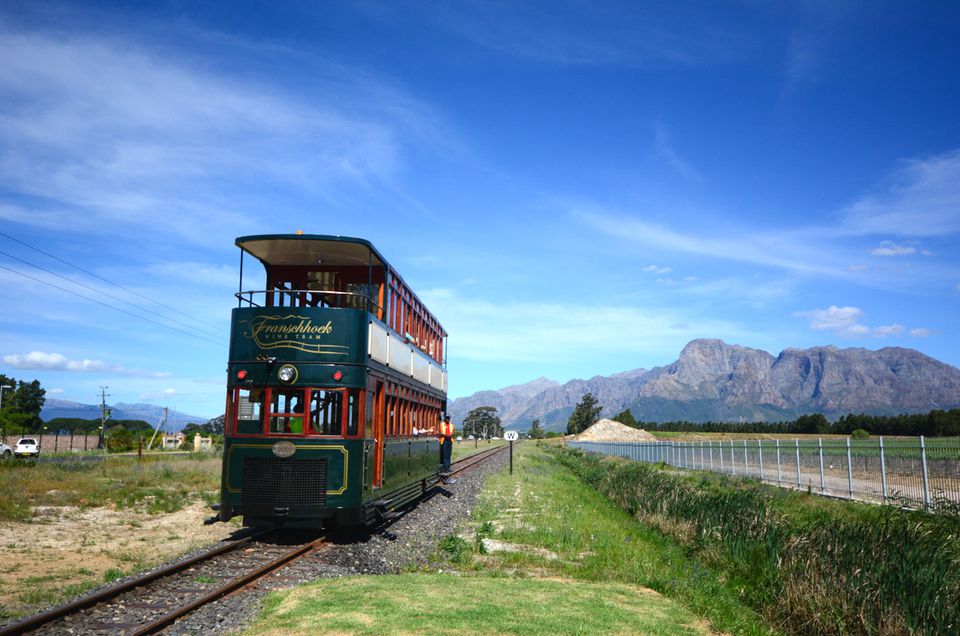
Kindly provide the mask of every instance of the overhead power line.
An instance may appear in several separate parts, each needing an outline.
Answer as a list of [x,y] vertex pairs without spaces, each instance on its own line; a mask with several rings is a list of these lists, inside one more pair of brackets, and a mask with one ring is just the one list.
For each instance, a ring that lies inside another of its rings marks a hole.
[[[135,308],[142,311],[149,312],[149,310],[141,306],[81,282],[62,275],[1,250],[0,254],[30,266],[58,278],[90,290]],[[176,319],[168,316],[163,316],[164,319],[183,326],[189,329],[193,329],[200,333],[215,337],[219,334],[208,332]]]
[[32,280],[95,303],[108,308],[185,335],[199,339],[220,346],[226,345],[226,341],[222,340],[217,341],[207,337],[201,333],[192,333],[157,321],[112,305],[54,284],[44,280],[5,266],[0,264],[0,268]]
[[[1,231],[0,235],[21,245],[60,262],[111,285],[116,287],[166,309],[182,315],[182,311],[178,309],[171,307],[152,298],[123,286],[86,269],[72,263],[62,258],[36,247],[28,244],[23,241]],[[219,330],[220,326],[208,322],[192,316],[190,317],[197,322],[214,328]]]

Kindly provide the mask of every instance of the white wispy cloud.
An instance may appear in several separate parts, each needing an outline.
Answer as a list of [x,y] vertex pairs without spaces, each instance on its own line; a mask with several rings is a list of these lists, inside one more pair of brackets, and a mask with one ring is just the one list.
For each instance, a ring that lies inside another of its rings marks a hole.
[[925,328],[914,328],[909,331],[909,335],[916,338],[925,338],[930,337],[936,335],[937,331]]
[[916,248],[908,245],[899,245],[892,241],[887,240],[881,242],[879,246],[871,250],[870,253],[876,256],[902,256],[916,254],[917,250]]
[[585,355],[634,353],[648,355],[651,350],[671,354],[692,338],[708,333],[713,337],[742,337],[744,333],[732,325],[721,320],[695,319],[685,312],[614,305],[596,305],[502,301],[495,302],[462,296],[452,289],[432,289],[418,295],[441,319],[447,331],[458,334],[454,345],[457,357],[483,361],[547,362],[558,363],[582,360]]
[[100,360],[83,359],[79,360],[71,360],[62,354],[37,351],[32,351],[26,354],[11,354],[3,356],[3,361],[8,365],[16,369],[27,370],[59,371],[89,373],[136,377],[153,378],[157,379],[170,377],[174,374],[167,372],[159,372],[127,368],[121,365],[110,364]]
[[849,234],[864,235],[883,234],[902,237],[940,237],[960,232],[960,149],[931,157],[911,159],[903,162],[874,193],[859,199],[842,211],[841,231]]
[[158,392],[145,392],[140,394],[138,399],[141,401],[162,401],[179,395],[179,392],[174,388],[167,388]]
[[[825,309],[815,309],[806,311],[794,312],[794,316],[808,318],[810,330],[819,331],[828,331],[839,337],[848,338],[858,338],[871,337],[881,339],[901,336],[908,330],[902,325],[897,323],[873,327],[863,324],[864,313],[860,308],[849,306],[831,306]],[[914,337],[926,337],[933,334],[927,329],[910,329],[909,334]]]
[[861,309],[849,306],[843,307],[831,306],[826,309],[816,309],[807,311],[795,312],[795,316],[808,318],[810,328],[815,331],[829,331],[840,337],[861,337],[871,334],[870,328],[859,323],[863,313]]
[[720,236],[678,231],[662,224],[650,222],[629,214],[609,212],[592,206],[576,205],[570,210],[573,218],[599,232],[640,244],[678,252],[775,267],[801,272],[815,272],[837,276],[842,270],[822,258],[813,258],[807,245],[786,234],[768,233],[752,233],[732,228]]
[[713,299],[722,298],[727,303],[743,304],[753,308],[762,308],[774,303],[779,303],[795,294],[796,281],[786,278],[765,280],[754,277],[745,278],[731,277],[701,279],[701,277],[692,276],[683,278],[687,285],[678,287],[677,293],[697,299]]
[[819,62],[822,44],[812,31],[799,31],[792,34],[788,41],[786,51],[786,83],[784,92],[789,93],[812,74],[817,67]]
[[[503,54],[558,64],[591,65],[619,64],[648,66],[713,64],[738,57],[752,46],[749,38],[734,20],[723,20],[715,13],[696,15],[688,8],[665,5],[654,11],[646,11],[632,3],[586,4],[573,0],[561,2],[491,3],[466,1],[417,3],[413,7],[440,27],[483,47]],[[394,23],[411,9],[407,6],[392,11],[377,10],[376,18]]]
[[[867,270],[864,263],[849,264],[849,256],[854,251],[850,238],[883,234],[905,240],[883,239],[870,253],[876,256],[934,255],[932,251],[919,246],[918,238],[942,238],[960,232],[960,149],[931,158],[907,161],[878,191],[835,213],[839,223],[756,231],[730,224],[711,229],[697,223],[686,223],[683,228],[654,220],[667,216],[663,210],[616,210],[581,201],[563,202],[573,219],[601,233],[648,247],[737,262],[785,269],[797,273],[844,277]],[[946,275],[944,270],[930,270],[927,278]]]
[[117,234],[127,227],[172,234],[185,241],[204,242],[226,231],[232,236],[258,228],[250,209],[262,209],[264,193],[271,192],[271,210],[290,193],[322,199],[339,196],[343,188],[367,188],[388,183],[403,165],[405,144],[434,143],[441,118],[388,86],[321,60],[289,60],[311,70],[312,88],[284,86],[281,79],[229,73],[216,61],[174,52],[170,47],[152,49],[147,40],[126,41],[122,35],[104,36],[66,32],[52,33],[17,30],[0,17],[0,103],[0,187],[19,196],[0,205],[0,219],[47,227],[102,232],[105,226]]
[[878,338],[897,337],[901,336],[904,331],[904,326],[897,324],[875,327],[873,330],[873,335]]
[[185,261],[175,261],[157,264],[149,266],[146,271],[162,280],[177,282],[188,282],[192,285],[201,285],[208,287],[233,288],[237,282],[237,272],[235,267],[223,265],[212,265],[208,263]]
[[673,144],[664,126],[658,123],[654,128],[654,152],[658,159],[659,159],[685,179],[696,181],[701,181],[701,177],[699,173],[690,162],[680,156]]
[[642,268],[643,272],[658,274],[658,275],[672,272],[672,267],[660,266],[652,264]]

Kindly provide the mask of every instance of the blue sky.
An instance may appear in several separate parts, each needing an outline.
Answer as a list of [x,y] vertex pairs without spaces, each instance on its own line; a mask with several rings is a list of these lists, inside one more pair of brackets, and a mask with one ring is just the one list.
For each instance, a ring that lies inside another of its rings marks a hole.
[[222,413],[229,318],[237,285],[237,235],[303,232],[367,237],[393,263],[449,331],[450,397],[546,377],[561,381],[671,363],[690,339],[706,337],[776,352],[788,347],[909,347],[960,366],[960,5],[955,3],[839,2],[429,2],[59,3],[6,1],[0,13],[0,373],[43,382],[49,396],[95,404],[104,385],[112,402],[150,402],[205,417]]

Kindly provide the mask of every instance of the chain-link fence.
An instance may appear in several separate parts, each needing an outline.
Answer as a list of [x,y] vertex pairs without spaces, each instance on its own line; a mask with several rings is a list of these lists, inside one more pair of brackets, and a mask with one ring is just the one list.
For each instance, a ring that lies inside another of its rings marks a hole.
[[960,512],[960,438],[908,438],[880,439],[743,440],[675,442],[568,442],[568,446],[589,452],[626,457],[638,461],[664,464],[684,469],[703,470],[762,480],[763,482],[823,495],[893,504],[936,512]]

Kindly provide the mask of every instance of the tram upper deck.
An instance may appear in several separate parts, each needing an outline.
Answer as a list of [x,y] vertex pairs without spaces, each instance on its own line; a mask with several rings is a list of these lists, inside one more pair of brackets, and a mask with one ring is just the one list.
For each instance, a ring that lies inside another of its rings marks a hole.
[[[231,340],[230,362],[262,360],[269,357],[302,361],[363,364],[373,360],[446,393],[446,333],[438,321],[369,242],[360,238],[320,235],[286,234],[239,237],[235,244],[241,248],[240,289],[237,294],[238,306],[234,311],[234,334]],[[244,290],[244,255],[254,256],[266,270],[265,288],[260,290]]]

